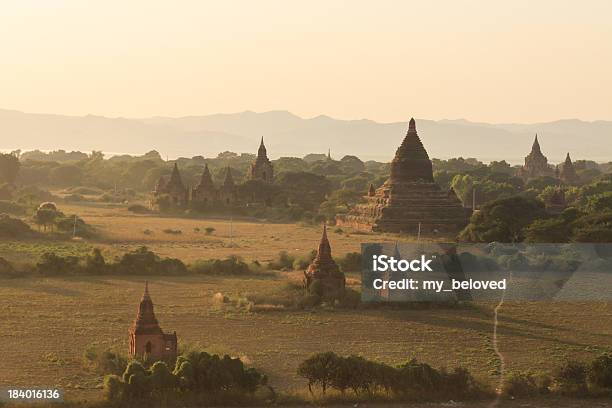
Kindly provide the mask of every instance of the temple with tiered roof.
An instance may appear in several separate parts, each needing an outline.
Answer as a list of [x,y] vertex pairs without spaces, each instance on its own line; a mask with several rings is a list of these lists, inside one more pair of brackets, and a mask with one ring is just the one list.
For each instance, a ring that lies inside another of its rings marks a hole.
[[328,239],[326,226],[324,225],[322,236],[318,247],[317,254],[304,273],[304,283],[306,290],[310,293],[329,299],[331,298],[336,299],[342,297],[345,286],[345,276],[333,259],[331,253],[331,247]]
[[164,333],[161,328],[154,313],[154,307],[148,289],[148,283],[145,283],[145,289],[139,305],[137,316],[129,329],[129,357],[136,358],[151,362],[158,361],[166,361],[171,362],[175,360],[177,355],[177,339],[176,332],[171,333]]
[[251,165],[247,175],[248,179],[255,180],[261,180],[267,182],[272,182],[273,180],[274,172],[273,167],[267,155],[267,151],[262,136],[256,159]]
[[363,230],[398,233],[437,232],[456,232],[466,225],[468,218],[467,212],[453,190],[443,191],[434,181],[431,161],[417,133],[415,120],[411,118],[407,133],[391,164],[391,175],[382,186],[375,190],[371,185],[364,203],[356,205],[348,214],[337,215],[336,220],[338,225]]
[[547,158],[542,153],[538,139],[538,135],[536,133],[531,152],[524,158],[524,165],[519,170],[518,175],[525,180],[541,177],[554,175],[554,171],[548,164]]
[[178,168],[177,163],[175,162],[170,176],[163,176],[158,179],[153,192],[153,197],[158,198],[163,195],[167,195],[175,206],[180,207],[186,205],[189,199],[189,194],[188,189],[184,186]]

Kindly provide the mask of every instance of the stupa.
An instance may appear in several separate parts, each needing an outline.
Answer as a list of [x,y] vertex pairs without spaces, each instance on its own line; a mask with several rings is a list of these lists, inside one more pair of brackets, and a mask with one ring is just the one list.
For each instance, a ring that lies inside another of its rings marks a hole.
[[309,293],[318,295],[324,298],[338,298],[342,297],[345,287],[345,277],[341,270],[332,257],[331,252],[331,247],[328,239],[326,226],[324,225],[322,236],[318,248],[317,253],[315,257],[304,273],[304,286]]
[[365,203],[356,205],[348,214],[343,214],[336,217],[337,224],[363,230],[398,233],[437,232],[455,232],[467,225],[468,213],[453,190],[443,191],[434,181],[431,161],[417,133],[415,119],[411,118],[408,131],[391,164],[391,175],[383,185],[374,191],[370,189],[365,197]]
[[563,162],[559,176],[561,180],[567,184],[575,184],[579,182],[579,178],[576,172],[568,151],[564,164]]

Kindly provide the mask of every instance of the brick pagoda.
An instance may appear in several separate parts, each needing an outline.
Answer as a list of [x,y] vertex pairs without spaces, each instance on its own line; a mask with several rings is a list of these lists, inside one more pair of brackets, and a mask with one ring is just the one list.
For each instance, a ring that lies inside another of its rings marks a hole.
[[370,188],[363,204],[358,204],[347,214],[338,215],[336,219],[339,225],[370,231],[400,233],[417,233],[420,224],[421,232],[455,232],[466,226],[468,214],[453,190],[443,191],[434,181],[431,161],[417,133],[415,119],[410,119],[408,131],[391,164],[391,175],[379,189]]

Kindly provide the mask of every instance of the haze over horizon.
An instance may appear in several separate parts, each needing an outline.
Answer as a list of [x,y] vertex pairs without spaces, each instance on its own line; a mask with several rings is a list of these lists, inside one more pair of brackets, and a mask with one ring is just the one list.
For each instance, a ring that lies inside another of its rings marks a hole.
[[[247,111],[231,114],[202,115],[179,117],[111,118],[97,115],[71,116],[26,113],[0,109],[0,135],[8,135],[0,139],[0,150],[55,150],[59,149],[84,151],[99,150],[109,153],[141,154],[155,149],[168,158],[197,156],[216,157],[219,152],[230,151],[240,153],[256,151],[260,138],[264,135],[270,158],[288,156],[301,157],[309,153],[326,153],[329,148],[336,159],[346,155],[355,155],[364,160],[390,161],[405,132],[408,120],[384,123],[368,120],[341,120],[325,115],[303,118],[288,111],[253,112]],[[608,163],[612,158],[612,147],[609,142],[612,131],[612,121],[594,121],[566,120],[528,124],[496,124],[471,122],[466,120],[430,120],[417,118],[417,130],[431,157],[444,159],[454,157],[473,157],[483,161],[504,160],[514,164],[520,163],[531,148],[535,132],[540,135],[540,144],[551,162],[561,162],[569,151],[574,159],[587,159]]]
[[436,119],[466,119],[473,122],[496,123],[539,123],[574,118],[587,121],[612,120],[609,97],[612,93],[612,27],[609,23],[612,2],[601,0],[569,1],[517,1],[501,5],[483,0],[423,2],[382,0],[377,2],[336,0],[289,3],[278,0],[214,2],[184,1],[179,8],[172,2],[119,1],[95,2],[26,0],[4,4],[0,16],[0,107],[26,112],[78,116],[89,114],[115,118],[184,117],[248,111],[290,111],[303,118],[315,118],[322,114],[342,120],[368,119],[383,123],[406,121],[409,117]]

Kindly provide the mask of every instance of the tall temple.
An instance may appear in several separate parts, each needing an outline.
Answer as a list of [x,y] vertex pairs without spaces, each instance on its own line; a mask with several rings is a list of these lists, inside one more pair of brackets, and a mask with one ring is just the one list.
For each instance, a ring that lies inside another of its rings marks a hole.
[[158,198],[162,195],[168,195],[175,206],[183,206],[187,204],[189,197],[189,193],[182,181],[176,161],[170,176],[163,176],[159,178],[153,192],[153,197]]
[[148,291],[148,283],[145,283],[144,293],[140,302],[137,315],[129,330],[129,357],[133,358],[138,357],[152,362],[161,360],[171,362],[175,360],[177,356],[177,339],[176,332],[171,333],[164,333],[160,327],[154,313],[154,306]]
[[347,214],[337,215],[336,220],[339,225],[352,227],[358,229],[382,232],[405,233],[416,233],[419,229],[423,232],[456,232],[467,224],[468,214],[453,190],[443,191],[434,181],[431,161],[417,133],[415,119],[411,118],[408,131],[391,164],[391,174],[389,179],[380,187],[374,191],[370,188],[363,204],[358,204]]
[[273,166],[267,156],[267,152],[262,136],[256,159],[251,165],[247,175],[249,179],[254,180],[262,180],[266,182],[272,182],[274,174]]
[[324,298],[338,298],[342,296],[345,288],[345,277],[332,257],[331,252],[331,247],[328,239],[326,226],[324,225],[322,236],[319,244],[317,253],[315,257],[304,273],[304,284],[306,289],[309,293],[318,295]]
[[547,158],[543,154],[540,147],[537,134],[536,133],[531,151],[525,158],[525,163],[518,172],[519,176],[526,180],[546,176],[553,176],[554,172],[552,168],[548,164]]
[[573,184],[578,183],[579,179],[568,151],[565,161],[562,166],[559,175],[560,179],[567,184]]

